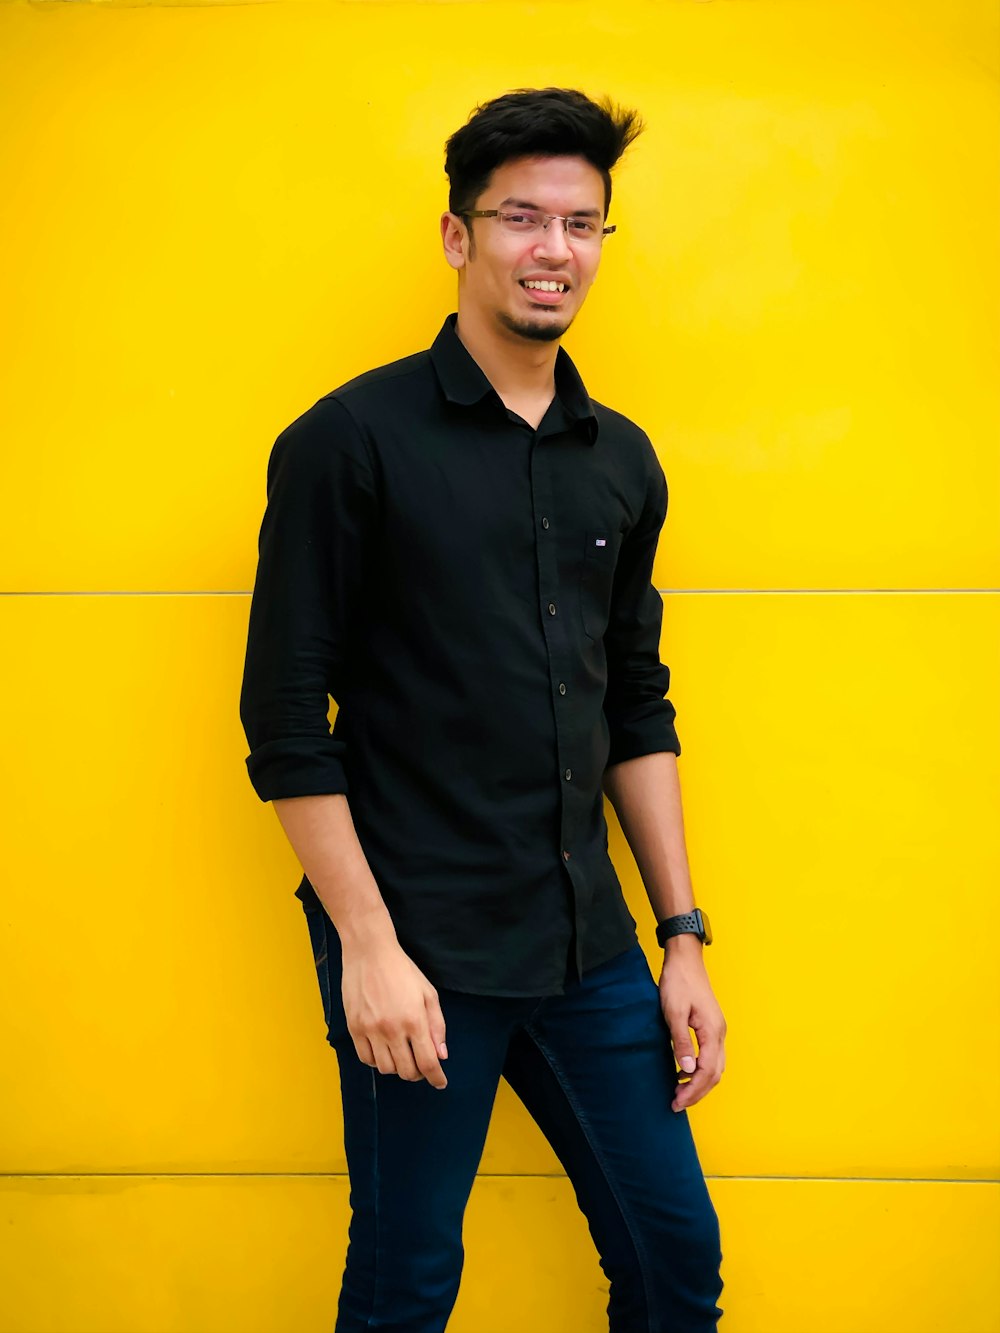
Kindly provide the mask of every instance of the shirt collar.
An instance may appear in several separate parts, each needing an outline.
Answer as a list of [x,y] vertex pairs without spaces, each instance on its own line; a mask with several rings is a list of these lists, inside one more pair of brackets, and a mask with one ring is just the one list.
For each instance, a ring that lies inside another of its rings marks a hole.
[[[431,360],[446,398],[451,402],[466,405],[478,404],[487,394],[496,393],[488,378],[461,341],[456,332],[457,312],[447,316],[430,349]],[[596,440],[598,424],[594,408],[579,373],[567,352],[561,346],[557,353],[554,370],[556,392],[569,419],[583,425],[586,436],[592,445]]]

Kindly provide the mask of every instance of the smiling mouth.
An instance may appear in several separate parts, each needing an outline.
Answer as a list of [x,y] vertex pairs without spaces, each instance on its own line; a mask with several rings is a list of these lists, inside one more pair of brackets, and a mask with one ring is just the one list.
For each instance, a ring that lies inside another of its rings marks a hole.
[[563,294],[569,290],[568,284],[555,280],[544,281],[540,280],[519,280],[519,284],[527,291],[542,292],[546,294]]

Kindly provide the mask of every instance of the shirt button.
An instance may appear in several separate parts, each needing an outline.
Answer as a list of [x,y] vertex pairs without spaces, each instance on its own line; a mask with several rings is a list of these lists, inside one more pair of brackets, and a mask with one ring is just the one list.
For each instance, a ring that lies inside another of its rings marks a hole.
[[547,517],[542,517],[541,522],[543,529],[547,529],[551,526]]
[[555,604],[550,602],[547,609],[550,615],[554,616],[556,613],[556,608]]
[[564,861],[568,861],[570,858],[570,852],[567,850],[563,850],[562,854]]
[[558,688],[560,695],[566,695],[566,686],[564,682],[560,682]]
[[572,777],[572,770],[569,768],[567,768],[564,773],[565,780],[570,781]]

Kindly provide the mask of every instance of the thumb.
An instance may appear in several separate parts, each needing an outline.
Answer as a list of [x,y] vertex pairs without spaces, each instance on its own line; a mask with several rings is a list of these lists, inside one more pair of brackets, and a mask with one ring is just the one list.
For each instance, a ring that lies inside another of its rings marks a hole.
[[690,1074],[696,1070],[696,1059],[693,1044],[688,1029],[684,1028],[671,1034],[672,1038],[675,1057],[683,1072]]
[[442,1011],[437,996],[427,998],[427,1007],[430,1033],[437,1055],[442,1059],[448,1058],[448,1052],[446,1044],[446,1026]]

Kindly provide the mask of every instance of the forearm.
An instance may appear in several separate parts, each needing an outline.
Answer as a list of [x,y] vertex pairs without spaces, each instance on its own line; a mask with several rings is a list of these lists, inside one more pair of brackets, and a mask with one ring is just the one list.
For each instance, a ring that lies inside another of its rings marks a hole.
[[388,941],[395,942],[395,929],[356,834],[346,795],[330,794],[277,799],[272,804],[300,864],[328,913],[345,947],[368,945]]
[[[662,751],[636,757],[608,767],[604,776],[604,790],[615,810],[638,867],[656,921],[691,911],[695,905],[684,834],[681,793],[676,753]],[[703,945],[695,934],[682,934],[667,941],[667,952],[690,949],[701,952]]]

